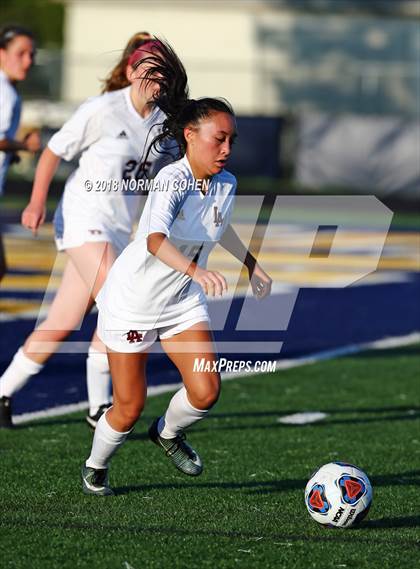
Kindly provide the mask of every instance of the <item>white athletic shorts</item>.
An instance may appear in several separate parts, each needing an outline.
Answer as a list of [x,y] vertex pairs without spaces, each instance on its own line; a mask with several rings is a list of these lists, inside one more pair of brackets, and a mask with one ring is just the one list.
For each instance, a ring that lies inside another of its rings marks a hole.
[[167,339],[186,330],[196,324],[202,322],[210,322],[206,305],[200,305],[189,311],[175,323],[149,330],[133,329],[132,324],[126,323],[109,315],[106,310],[99,308],[98,314],[97,331],[98,336],[103,343],[109,348],[114,351],[124,353],[139,353],[147,351],[154,343],[158,339]]
[[102,222],[97,220],[91,221],[79,219],[69,219],[63,215],[62,208],[62,203],[61,201],[54,215],[55,242],[58,251],[65,251],[66,249],[78,247],[89,242],[107,242],[111,243],[117,256],[122,252],[122,250],[130,243],[131,233],[125,231],[117,230]]

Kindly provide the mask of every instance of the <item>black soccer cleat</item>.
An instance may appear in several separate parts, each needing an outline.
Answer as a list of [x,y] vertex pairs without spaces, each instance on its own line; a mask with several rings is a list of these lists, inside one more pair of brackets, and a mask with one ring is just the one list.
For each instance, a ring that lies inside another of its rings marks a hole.
[[203,470],[203,466],[200,458],[196,451],[185,441],[186,435],[183,433],[174,438],[166,439],[160,436],[158,430],[158,423],[160,418],[159,417],[154,420],[149,429],[148,433],[151,440],[153,442],[164,449],[166,455],[171,460],[178,470],[189,476],[197,476],[201,474]]
[[83,493],[88,495],[105,496],[111,496],[115,494],[109,486],[108,469],[97,469],[89,467],[83,464],[81,473],[82,479],[82,485]]
[[111,403],[107,403],[100,406],[96,414],[92,415],[89,414],[85,417],[86,421],[90,427],[94,430],[95,430],[98,422],[100,418],[112,405]]
[[0,398],[0,428],[7,429],[11,429],[14,427],[11,416],[12,412],[11,402],[11,398],[4,396]]

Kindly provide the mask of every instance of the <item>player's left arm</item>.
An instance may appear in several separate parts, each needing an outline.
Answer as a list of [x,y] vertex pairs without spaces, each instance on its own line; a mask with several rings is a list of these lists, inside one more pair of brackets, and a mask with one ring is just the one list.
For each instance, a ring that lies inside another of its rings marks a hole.
[[255,258],[245,246],[233,228],[231,224],[228,224],[219,242],[221,246],[225,249],[246,266],[248,272],[253,294],[259,299],[263,298],[269,295],[271,291],[272,280],[266,272],[264,271]]
[[25,136],[22,140],[3,138],[1,131],[0,134],[0,151],[4,152],[15,153],[18,151],[26,151],[34,153],[39,151],[41,148],[41,141],[40,136],[38,131],[32,131]]
[[177,271],[187,275],[195,282],[201,286],[206,294],[213,296],[217,295],[222,296],[227,290],[227,283],[225,278],[221,273],[201,268],[196,262],[189,259],[170,241],[164,233],[155,232],[148,235],[147,240],[147,248],[149,252],[170,267]]
[[[149,193],[144,213],[147,224],[147,248],[148,252],[173,269],[188,276],[202,287],[205,293],[214,296],[223,294],[227,289],[226,279],[220,273],[201,268],[196,262],[185,255],[169,240],[170,228],[186,198],[183,191],[173,190],[171,191],[154,191]],[[165,182],[172,182],[179,179],[170,175],[168,179],[164,168],[155,178],[156,189]]]
[[34,153],[39,151],[41,147],[41,141],[39,132],[36,130],[30,132],[21,140],[9,138],[8,133],[13,119],[14,105],[12,99],[6,96],[1,98],[0,113],[0,151],[10,153],[15,156],[17,151],[26,151]]

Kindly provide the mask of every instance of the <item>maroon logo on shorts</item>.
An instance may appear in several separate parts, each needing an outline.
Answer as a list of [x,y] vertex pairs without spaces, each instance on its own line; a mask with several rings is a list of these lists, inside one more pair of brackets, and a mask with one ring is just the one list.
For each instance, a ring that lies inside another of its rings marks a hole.
[[125,334],[127,337],[127,341],[130,343],[140,343],[143,339],[143,334],[141,333],[136,330],[131,330]]

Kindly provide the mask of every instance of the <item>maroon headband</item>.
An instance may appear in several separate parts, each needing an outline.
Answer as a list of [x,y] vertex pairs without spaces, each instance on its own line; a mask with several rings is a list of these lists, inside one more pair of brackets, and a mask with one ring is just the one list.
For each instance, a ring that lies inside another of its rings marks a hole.
[[137,61],[143,57],[142,52],[150,52],[154,49],[160,48],[160,42],[157,40],[148,40],[134,51],[130,56],[128,60],[127,64],[133,66]]

